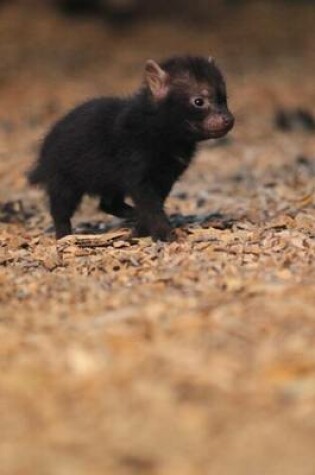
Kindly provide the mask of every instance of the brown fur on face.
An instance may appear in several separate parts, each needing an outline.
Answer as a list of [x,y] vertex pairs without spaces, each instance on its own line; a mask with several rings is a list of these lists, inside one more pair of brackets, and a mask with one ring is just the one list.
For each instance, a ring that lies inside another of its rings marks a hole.
[[234,126],[234,118],[227,106],[226,89],[225,82],[221,72],[212,58],[188,57],[175,57],[159,65],[151,60],[147,62],[145,73],[145,78],[153,97],[156,101],[169,99],[173,97],[177,102],[182,104],[183,112],[183,116],[185,114],[188,131],[198,136],[198,140],[222,137]]

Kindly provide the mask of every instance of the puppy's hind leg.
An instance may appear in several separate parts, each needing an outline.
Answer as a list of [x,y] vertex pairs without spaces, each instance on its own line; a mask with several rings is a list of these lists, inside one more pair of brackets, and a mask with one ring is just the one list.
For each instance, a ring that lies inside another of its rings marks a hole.
[[50,203],[50,211],[54,222],[56,237],[57,240],[64,236],[72,234],[71,219],[82,198],[82,193],[72,188],[67,184],[58,183],[58,186],[50,184],[48,191]]
[[123,194],[116,194],[111,196],[105,194],[101,196],[99,208],[103,211],[114,216],[125,219],[135,219],[136,215],[135,209],[131,206],[125,203]]

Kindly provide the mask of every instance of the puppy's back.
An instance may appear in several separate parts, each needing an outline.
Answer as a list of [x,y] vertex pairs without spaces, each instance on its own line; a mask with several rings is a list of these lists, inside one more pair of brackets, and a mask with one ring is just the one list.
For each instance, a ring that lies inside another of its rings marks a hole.
[[115,138],[113,135],[113,128],[119,114],[124,108],[126,101],[118,98],[97,98],[84,103],[70,111],[68,114],[63,117],[53,126],[44,139],[40,150],[38,160],[28,174],[28,179],[31,184],[40,184],[45,185],[60,172],[65,174],[81,170],[82,174],[89,158],[95,158],[104,151],[104,146],[109,147]]

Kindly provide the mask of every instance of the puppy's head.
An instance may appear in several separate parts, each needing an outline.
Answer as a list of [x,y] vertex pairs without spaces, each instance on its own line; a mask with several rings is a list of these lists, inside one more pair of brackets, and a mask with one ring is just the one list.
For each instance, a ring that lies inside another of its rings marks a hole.
[[173,121],[178,121],[177,126],[196,140],[203,140],[222,137],[230,131],[234,124],[234,117],[228,108],[225,82],[220,70],[212,58],[194,57],[187,56],[185,57],[174,57],[159,64],[152,60],[147,60],[145,68],[145,82],[150,92],[153,101],[159,106],[166,107]]

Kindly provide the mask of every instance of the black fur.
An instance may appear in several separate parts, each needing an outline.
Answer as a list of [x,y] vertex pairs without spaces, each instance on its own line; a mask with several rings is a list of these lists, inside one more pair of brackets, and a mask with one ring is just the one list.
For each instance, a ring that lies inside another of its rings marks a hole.
[[[156,99],[147,83],[134,96],[128,99],[110,98],[100,98],[92,100],[74,109],[54,126],[45,139],[37,162],[29,175],[30,184],[41,184],[46,188],[50,201],[50,210],[54,221],[57,239],[71,233],[71,218],[84,194],[100,196],[100,207],[104,212],[123,218],[133,218],[136,222],[136,231],[138,235],[150,234],[154,239],[167,240],[171,237],[171,228],[163,208],[164,202],[174,183],[190,164],[199,140],[225,134],[233,126],[233,119],[227,108],[224,82],[220,72],[214,64],[203,58],[176,57],[161,64],[161,68],[167,73],[167,95]],[[193,81],[195,89],[200,83],[207,84],[212,95],[211,104],[206,110],[199,110],[191,102]],[[204,131],[204,123],[213,114],[227,117],[224,130]],[[124,200],[128,196],[133,200],[134,207],[127,205]]]

